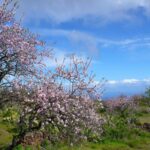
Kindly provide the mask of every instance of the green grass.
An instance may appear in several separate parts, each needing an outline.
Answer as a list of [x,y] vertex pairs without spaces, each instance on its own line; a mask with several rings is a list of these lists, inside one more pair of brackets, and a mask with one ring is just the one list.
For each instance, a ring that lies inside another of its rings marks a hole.
[[12,139],[12,135],[10,133],[3,129],[0,129],[0,148],[1,148],[9,144],[10,144],[10,143]]
[[5,124],[1,122],[0,123],[0,149],[1,149],[6,146],[10,144],[12,140],[13,134],[10,132],[11,128],[10,126]]
[[11,123],[7,121],[3,121],[2,117],[3,119],[2,112],[0,112],[0,149],[4,148],[2,147],[7,147],[11,142],[13,137],[14,131],[14,127]]
[[[101,143],[91,143],[89,142],[83,143],[79,145],[69,146],[62,144],[57,144],[54,146],[53,144],[53,146],[49,144],[48,143],[43,146],[45,150],[150,150],[150,133],[144,132],[140,135],[133,138],[121,140],[116,141],[112,141],[106,140]],[[19,148],[14,150],[41,150],[43,149],[38,146],[36,147],[29,147],[29,146],[23,149]],[[20,145],[19,147],[21,147]]]
[[150,123],[150,113],[148,114],[144,114],[141,116],[139,118],[141,124],[146,123]]
[[[46,150],[150,150],[150,138],[144,138],[144,140],[139,138],[140,139],[133,140],[117,141],[110,141],[110,142],[108,141],[104,143],[85,143],[79,146],[74,146],[70,147],[72,146],[60,145],[62,144],[55,146],[47,146]],[[32,148],[32,150],[36,150],[38,148]]]
[[[48,144],[44,146],[45,148],[45,150],[150,150],[150,133],[146,132],[142,131],[144,132],[139,132],[139,135],[137,135],[134,137],[129,138],[116,141],[109,140],[107,139],[100,143],[88,143],[90,142],[83,143],[79,145],[69,146],[62,144],[57,144],[56,146]],[[0,149],[6,149],[3,147],[6,147],[11,143],[14,132],[15,134],[14,126],[10,123],[6,121],[2,121],[2,117],[0,113]],[[148,113],[141,113],[141,116],[140,114],[139,119],[142,124],[145,123],[150,123],[150,114]],[[20,146],[14,150],[41,150],[43,149],[39,147],[41,146],[27,146],[26,148],[22,148],[22,146]]]
[[[48,145],[44,148],[46,148],[46,150],[150,150],[150,133],[144,133],[144,134],[139,136],[132,139],[125,139],[121,141],[107,141],[107,140],[102,143],[84,143],[80,145],[76,146],[69,146],[61,144],[59,145],[54,146]],[[11,142],[13,133],[10,132],[13,127],[9,126],[11,125],[7,125],[4,123],[0,122],[0,149],[2,149],[2,147],[6,146]],[[25,150],[38,150],[42,149],[38,147],[30,147],[28,146]],[[15,150],[24,150],[21,148],[19,148]]]

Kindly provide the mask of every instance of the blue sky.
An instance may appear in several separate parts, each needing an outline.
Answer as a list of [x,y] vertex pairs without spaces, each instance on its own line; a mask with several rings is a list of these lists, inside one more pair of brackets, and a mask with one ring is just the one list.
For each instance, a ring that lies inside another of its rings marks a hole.
[[39,34],[44,41],[46,41],[47,46],[53,48],[59,59],[62,59],[65,54],[74,53],[84,58],[89,56],[92,57],[93,61],[91,68],[95,73],[97,82],[103,77],[108,80],[108,81],[105,87],[106,89],[105,96],[109,95],[126,94],[133,94],[142,93],[146,87],[150,85],[150,0],[79,0],[20,0],[20,6],[17,12],[17,18],[23,17],[22,21],[23,25],[32,31]]

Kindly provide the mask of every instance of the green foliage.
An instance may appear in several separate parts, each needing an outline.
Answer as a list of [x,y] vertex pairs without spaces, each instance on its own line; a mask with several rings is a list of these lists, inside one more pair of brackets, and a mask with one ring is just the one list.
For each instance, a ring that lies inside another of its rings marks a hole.
[[10,133],[1,127],[4,127],[0,125],[0,149],[4,147],[9,145],[11,142],[12,138],[12,134],[10,134]]
[[126,120],[125,120],[121,118],[113,118],[111,121],[104,126],[104,139],[114,140],[118,140],[128,136],[129,130],[127,125],[126,127]]
[[53,143],[54,144],[58,142],[60,139],[59,140],[60,134],[59,129],[51,124],[48,124],[45,128],[45,129],[49,136],[48,137],[52,144]]
[[[121,108],[119,107],[112,112],[108,112],[104,107],[104,111],[100,111],[106,119],[106,121],[103,127],[104,131],[102,137],[100,137],[95,133],[88,129],[86,129],[82,131],[87,138],[87,142],[83,141],[81,141],[77,143],[71,143],[74,145],[71,145],[67,144],[73,141],[74,141],[75,137],[72,137],[71,132],[67,139],[60,134],[59,130],[64,128],[59,129],[51,125],[50,124],[46,126],[46,130],[45,131],[49,136],[40,144],[38,143],[37,145],[27,146],[23,147],[22,145],[18,145],[14,150],[36,150],[40,149],[51,150],[90,150],[94,149],[105,150],[135,150],[139,149],[144,150],[149,150],[150,148],[150,133],[146,132],[139,128],[142,124],[146,122],[149,123],[149,118],[150,116],[148,112],[149,108],[148,106],[144,105],[143,99],[140,100],[142,101],[135,110],[132,107],[132,112],[129,107],[125,107]],[[12,108],[7,107],[0,111],[0,149],[5,149],[11,142],[13,134],[17,134],[17,130],[13,130],[16,128],[14,123],[12,122],[18,118],[16,107],[10,107]],[[67,132],[65,133],[69,133],[69,128]],[[9,119],[3,119],[5,118],[11,118]],[[14,116],[16,117],[11,117]],[[42,132],[44,131],[43,129]]]
[[[141,137],[137,137],[130,139],[126,139],[123,141],[109,141],[109,140],[102,142],[104,143],[99,143],[87,142],[80,144],[72,146],[69,146],[65,144],[61,143],[60,143],[56,145],[52,145],[50,144],[46,146],[42,146],[41,149],[46,150],[149,150],[150,148],[150,141],[148,137],[149,136],[143,135]],[[32,147],[32,150],[37,150],[37,148],[36,147]]]
[[145,94],[145,98],[144,96],[143,98],[139,100],[139,105],[142,106],[146,107],[146,106],[150,107],[150,97],[146,95]]
[[[25,147],[20,144],[21,145],[16,146],[13,150],[34,150],[34,148],[30,146],[27,146]],[[36,150],[38,150],[37,148]]]
[[97,135],[99,134],[94,133],[89,129],[85,129],[84,134],[87,139],[87,141],[96,143],[100,143],[102,139],[102,138]]
[[[129,104],[124,107],[118,107],[113,110],[113,112],[107,112],[107,120],[105,126],[104,124],[104,128],[103,139],[106,140],[119,140],[123,139],[128,138],[136,134],[137,133],[136,129],[136,125],[138,121],[134,113],[134,111],[131,111]],[[140,130],[139,128],[138,131]]]
[[24,147],[21,145],[19,145],[12,150],[24,150]]
[[10,123],[15,123],[17,121],[18,117],[18,115],[17,108],[11,106],[7,106],[7,107],[2,109],[1,114],[0,112],[3,121]]
[[139,122],[142,124],[146,123],[150,123],[150,114],[142,114],[139,118]]
[[150,87],[148,88],[147,88],[145,92],[145,96],[148,98],[150,98]]

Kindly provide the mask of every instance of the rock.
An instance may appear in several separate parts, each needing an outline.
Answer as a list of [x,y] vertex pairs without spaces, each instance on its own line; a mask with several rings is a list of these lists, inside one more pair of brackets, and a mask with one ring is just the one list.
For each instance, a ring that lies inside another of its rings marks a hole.
[[144,123],[143,125],[143,129],[148,130],[146,131],[150,132],[150,123]]
[[22,144],[25,145],[37,145],[35,144],[40,143],[46,138],[45,135],[41,132],[32,132],[34,133],[29,133],[25,136],[23,141]]

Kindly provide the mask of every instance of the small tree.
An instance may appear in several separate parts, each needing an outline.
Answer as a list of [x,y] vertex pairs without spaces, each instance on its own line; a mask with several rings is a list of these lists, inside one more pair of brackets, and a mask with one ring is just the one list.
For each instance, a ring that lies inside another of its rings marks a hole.
[[[96,107],[101,107],[101,103],[95,107],[95,102],[91,100],[90,96],[97,97],[97,85],[93,83],[94,79],[93,80],[93,75],[89,77],[88,74],[89,61],[84,61],[73,56],[69,58],[70,62],[68,67],[63,65],[59,65],[53,73],[49,74],[49,76],[44,78],[40,82],[36,84],[31,81],[31,86],[22,85],[18,83],[16,91],[13,92],[18,94],[18,99],[20,99],[21,106],[21,110],[20,117],[18,125],[18,129],[20,129],[18,136],[14,138],[13,142],[13,146],[21,143],[27,133],[37,130],[43,129],[47,129],[47,125],[53,127],[58,130],[59,134],[57,138],[59,139],[67,139],[71,142],[79,141],[79,139],[87,138],[84,133],[85,130],[90,130],[94,134],[100,137],[102,130],[103,119],[96,112]],[[49,133],[48,137],[51,141],[52,136]]]
[[147,88],[145,92],[145,96],[148,98],[150,98],[150,88]]
[[150,106],[150,87],[148,88],[147,88],[145,92],[145,96],[142,100],[141,103],[143,100],[143,104],[146,105]]

